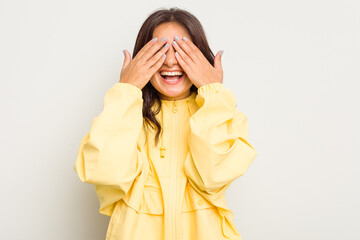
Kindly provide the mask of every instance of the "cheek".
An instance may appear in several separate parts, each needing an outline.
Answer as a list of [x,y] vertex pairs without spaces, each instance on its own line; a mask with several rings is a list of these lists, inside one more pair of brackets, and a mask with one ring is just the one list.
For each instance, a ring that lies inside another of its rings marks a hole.
[[153,73],[155,74],[151,77],[150,82],[153,82],[157,80],[158,78],[157,73]]
[[156,72],[151,78],[149,82],[155,87],[160,85],[161,79],[157,74]]

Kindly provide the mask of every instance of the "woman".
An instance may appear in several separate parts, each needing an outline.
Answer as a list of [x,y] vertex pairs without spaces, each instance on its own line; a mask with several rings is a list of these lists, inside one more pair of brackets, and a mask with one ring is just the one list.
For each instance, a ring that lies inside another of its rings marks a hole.
[[125,57],[119,80],[104,96],[104,108],[100,115],[94,118],[89,131],[81,142],[74,168],[81,181],[94,184],[100,205],[99,213],[111,216],[106,236],[106,240],[181,240],[197,240],[242,239],[233,222],[233,212],[226,206],[225,191],[233,180],[243,175],[257,154],[248,141],[247,116],[236,109],[236,100],[232,92],[223,85],[223,73],[221,63],[222,50],[214,56],[210,48],[199,20],[187,11],[176,8],[155,10],[144,22],[138,34],[132,60],[128,51],[124,51]]

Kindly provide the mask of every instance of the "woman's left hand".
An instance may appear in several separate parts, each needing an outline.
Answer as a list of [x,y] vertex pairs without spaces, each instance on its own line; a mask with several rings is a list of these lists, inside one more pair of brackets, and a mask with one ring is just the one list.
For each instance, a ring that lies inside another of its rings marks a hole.
[[175,54],[176,58],[178,62],[185,72],[192,83],[198,88],[206,84],[218,82],[221,83],[223,82],[223,71],[221,61],[221,56],[223,51],[219,51],[216,55],[214,59],[214,68],[202,53],[190,40],[186,38],[180,39],[175,35],[175,41],[173,42],[173,46],[178,54]]

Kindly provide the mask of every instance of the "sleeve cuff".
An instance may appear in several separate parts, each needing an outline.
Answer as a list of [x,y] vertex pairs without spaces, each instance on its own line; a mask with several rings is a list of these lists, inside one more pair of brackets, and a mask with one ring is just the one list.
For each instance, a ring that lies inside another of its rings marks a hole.
[[225,87],[222,83],[216,82],[214,83],[209,83],[202,86],[198,88],[198,94],[202,94],[201,95],[208,93],[216,93],[220,91]]
[[142,99],[142,90],[136,86],[132,84],[128,83],[118,82],[114,84],[112,88],[115,89],[117,89],[126,92],[131,95],[141,97]]
[[[214,82],[216,83],[209,83],[202,86],[198,88],[198,95],[197,95],[195,100],[197,104],[201,107],[203,107],[203,104],[209,106],[205,108],[210,108],[215,111],[214,108],[219,108],[218,110],[221,112],[226,110],[227,111],[233,111],[236,106],[236,99],[233,93],[230,89],[226,88],[224,84],[219,82]],[[207,104],[205,102],[206,100]]]

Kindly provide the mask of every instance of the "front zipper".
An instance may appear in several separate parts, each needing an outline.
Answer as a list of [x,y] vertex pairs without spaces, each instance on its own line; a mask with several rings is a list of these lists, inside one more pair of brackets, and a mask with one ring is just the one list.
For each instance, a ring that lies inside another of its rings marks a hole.
[[174,100],[172,109],[173,113],[173,116],[175,116],[174,123],[176,120],[175,127],[175,139],[173,147],[174,156],[173,163],[173,175],[175,179],[174,180],[175,184],[173,198],[173,207],[174,227],[174,238],[172,239],[176,240],[179,239],[178,236],[178,219],[177,208],[177,204],[178,196],[177,198],[178,188],[177,190],[178,183],[177,185],[178,179],[177,173],[178,161],[178,149],[177,145],[178,137],[178,113],[177,115],[178,110],[176,104]]
[[[178,198],[179,200],[178,193],[178,178],[179,180],[178,171],[178,152],[179,146],[178,148],[178,143],[176,143],[175,146],[176,152],[175,171],[175,187],[176,191],[175,198],[175,236],[176,238],[174,239],[178,239],[180,240],[180,238],[178,238],[180,233],[179,228],[179,224],[178,219],[179,221],[178,214]],[[176,138],[178,142],[179,138],[179,129],[178,125],[179,123],[178,118],[179,120],[179,115],[177,112],[177,107],[176,109]],[[175,106],[176,108],[176,105]]]

